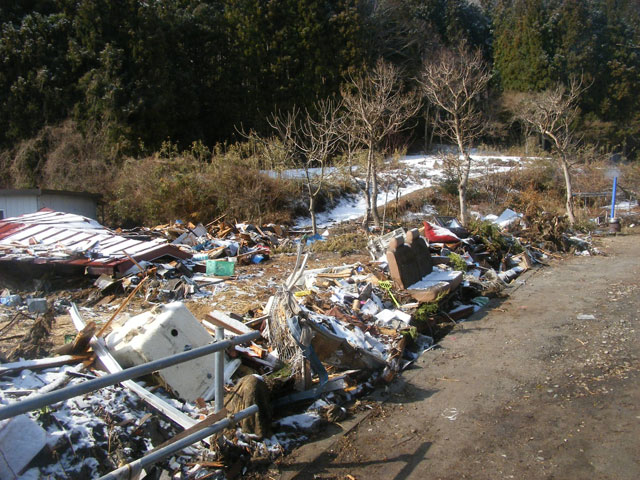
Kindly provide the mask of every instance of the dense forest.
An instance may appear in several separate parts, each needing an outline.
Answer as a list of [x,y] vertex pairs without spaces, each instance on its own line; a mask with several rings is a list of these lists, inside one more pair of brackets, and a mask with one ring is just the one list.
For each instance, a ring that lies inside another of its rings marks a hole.
[[[2,2],[0,9],[0,147],[5,168],[27,142],[50,142],[52,127],[74,138],[86,138],[99,131],[103,149],[108,147],[112,160],[149,155],[169,143],[183,150],[195,143],[205,149],[238,140],[238,130],[268,133],[268,114],[294,107],[309,108],[319,99],[338,94],[344,82],[368,70],[381,58],[400,68],[408,86],[416,80],[423,63],[442,49],[463,44],[481,53],[492,74],[483,105],[492,126],[480,140],[485,144],[510,145],[523,143],[521,128],[503,112],[514,92],[538,92],[579,76],[588,87],[580,98],[578,121],[585,140],[603,151],[619,153],[630,159],[637,158],[640,141],[640,6],[639,0],[244,0],[25,0],[18,2]],[[412,137],[417,145],[424,135],[426,113],[417,116]],[[25,176],[19,181],[5,176],[1,186],[38,184],[38,176]],[[35,157],[19,168],[35,169],[40,161]],[[434,110],[425,100],[422,112]]]

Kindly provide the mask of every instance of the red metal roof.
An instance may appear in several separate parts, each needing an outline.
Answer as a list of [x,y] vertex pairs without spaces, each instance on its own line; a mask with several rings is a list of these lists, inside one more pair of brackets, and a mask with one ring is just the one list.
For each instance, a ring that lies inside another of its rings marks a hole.
[[134,263],[125,255],[127,254],[137,261],[151,261],[166,256],[181,259],[191,258],[192,254],[181,250],[177,247],[160,240],[144,241],[126,238],[88,218],[73,214],[44,209],[35,213],[0,220],[0,261],[29,261],[40,264],[54,264],[59,263],[87,267],[88,272],[92,274],[126,272]]

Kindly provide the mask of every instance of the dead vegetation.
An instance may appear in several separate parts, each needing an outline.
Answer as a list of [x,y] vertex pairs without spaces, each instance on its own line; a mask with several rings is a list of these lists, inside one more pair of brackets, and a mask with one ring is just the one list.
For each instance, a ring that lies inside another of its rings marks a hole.
[[51,337],[52,329],[55,323],[55,316],[53,311],[48,308],[47,312],[35,319],[30,329],[26,335],[20,339],[18,345],[9,353],[7,361],[15,361],[21,358],[40,358],[46,356],[50,352],[53,345],[53,340]]
[[319,242],[315,242],[311,248],[312,252],[332,252],[341,256],[345,256],[351,254],[363,253],[366,249],[367,240],[365,235],[360,232],[353,232],[337,235],[332,235],[324,241]]
[[[36,137],[0,154],[0,164],[9,174],[0,183],[4,187],[69,189],[100,193],[104,197],[103,222],[115,226],[164,223],[180,217],[195,222],[208,220],[224,213],[233,218],[256,222],[291,223],[294,218],[307,214],[310,200],[302,182],[282,174],[292,164],[282,158],[282,148],[276,139],[248,139],[242,142],[217,146],[212,150],[198,142],[184,148],[168,142],[155,154],[138,158],[127,158],[108,146],[107,133],[98,126],[81,132],[73,122],[69,121],[55,127],[47,127]],[[504,165],[498,160],[472,171],[467,193],[470,210],[488,214],[509,207],[526,214],[539,210],[560,214],[565,208],[565,184],[562,172],[547,151],[537,150],[535,159],[523,160],[506,173],[498,171]],[[640,166],[636,163],[613,162],[594,151],[580,150],[573,157],[572,183],[575,193],[609,191],[613,173],[619,172],[621,192],[637,197],[640,192]],[[405,212],[417,212],[427,205],[432,205],[443,215],[457,215],[459,210],[457,181],[453,172],[446,172],[434,188],[398,199],[380,171],[380,185],[391,189],[386,207],[377,208],[378,217],[398,223]],[[313,208],[322,212],[345,194],[352,194],[361,188],[349,173],[349,164],[362,153],[354,146],[348,160],[336,158],[338,170],[316,195]],[[587,217],[595,217],[595,210],[607,201],[584,201],[578,195],[575,199],[575,213],[579,226]]]

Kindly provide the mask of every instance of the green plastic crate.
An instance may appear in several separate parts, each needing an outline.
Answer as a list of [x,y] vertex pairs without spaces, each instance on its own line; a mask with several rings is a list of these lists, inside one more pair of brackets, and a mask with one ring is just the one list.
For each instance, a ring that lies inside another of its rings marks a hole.
[[230,276],[234,274],[235,262],[212,260],[206,260],[206,274],[214,275],[219,276]]

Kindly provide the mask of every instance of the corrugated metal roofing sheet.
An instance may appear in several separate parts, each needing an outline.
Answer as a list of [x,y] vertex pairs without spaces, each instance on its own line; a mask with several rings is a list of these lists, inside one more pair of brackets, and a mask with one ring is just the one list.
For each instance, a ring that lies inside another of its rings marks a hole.
[[35,213],[0,220],[0,261],[30,261],[34,263],[61,263],[87,267],[89,272],[94,274],[124,272],[132,266],[133,262],[126,256],[125,252],[137,261],[145,260],[150,261],[165,256],[181,259],[191,258],[191,254],[161,240],[143,241],[123,237],[108,229],[91,219],[78,215],[44,209]]

